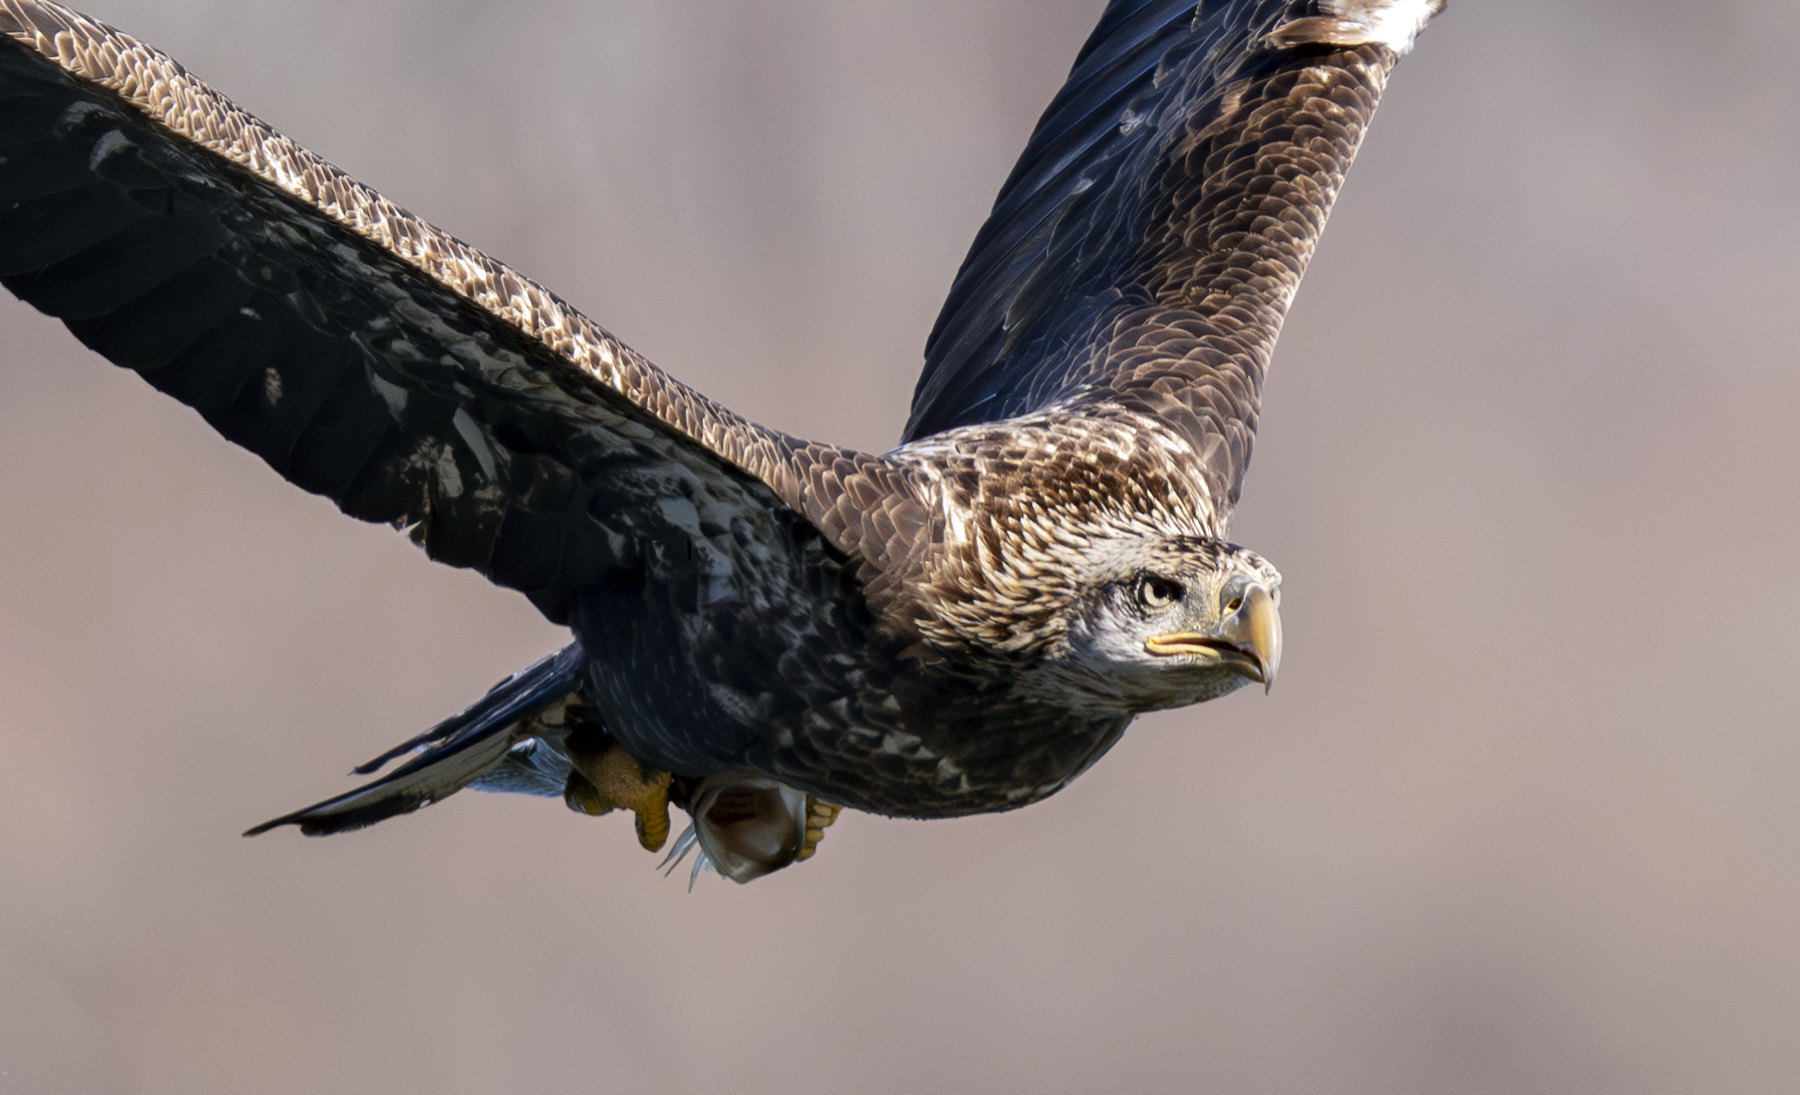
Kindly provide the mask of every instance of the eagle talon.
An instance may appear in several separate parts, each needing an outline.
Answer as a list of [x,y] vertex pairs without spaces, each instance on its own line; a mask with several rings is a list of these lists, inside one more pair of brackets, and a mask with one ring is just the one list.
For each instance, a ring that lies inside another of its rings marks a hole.
[[630,809],[635,815],[635,828],[640,845],[651,852],[660,850],[667,841],[670,832],[669,797],[671,774],[665,771],[646,771],[642,765],[615,742],[596,754],[572,748],[567,752],[574,767],[565,790],[565,802],[574,810],[594,816],[603,815],[615,809]]
[[805,828],[801,847],[794,856],[794,861],[803,861],[814,855],[823,836],[823,830],[833,824],[841,810],[841,806],[823,802],[808,794],[806,802]]

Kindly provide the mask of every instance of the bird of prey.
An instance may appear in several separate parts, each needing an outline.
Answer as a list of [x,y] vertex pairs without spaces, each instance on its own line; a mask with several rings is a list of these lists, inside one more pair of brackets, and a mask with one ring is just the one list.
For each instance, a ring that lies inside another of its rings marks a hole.
[[356,770],[395,769],[365,786],[263,824],[337,833],[412,810],[466,787],[556,795],[587,814],[630,808],[646,848],[667,843],[671,802],[693,818],[674,850],[741,883],[809,856],[841,807],[926,819],[1014,808],[1055,793],[1107,751],[1139,712],[1198,703],[1277,675],[1280,577],[1270,563],[1226,538],[1257,425],[1263,380],[1283,318],[1391,70],[1444,0],[1112,0],[1039,123],[961,268],[934,328],[900,447],[878,455],[807,441],[750,422],[678,382],[538,284],[404,211],[271,129],[151,47],[45,0],[0,0],[0,282],[104,356],[197,410],[216,430],[355,518],[403,527],[434,560],[475,569],[572,629],[573,644],[502,682],[467,709]]

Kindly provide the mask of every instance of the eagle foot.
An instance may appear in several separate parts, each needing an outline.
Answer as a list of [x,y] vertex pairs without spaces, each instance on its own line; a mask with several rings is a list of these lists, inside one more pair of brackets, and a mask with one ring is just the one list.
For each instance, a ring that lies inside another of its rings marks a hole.
[[808,795],[806,799],[805,828],[801,847],[794,856],[795,861],[803,861],[814,855],[823,836],[824,829],[832,825],[843,808]]
[[573,768],[565,789],[565,801],[571,809],[597,817],[616,809],[630,809],[635,815],[635,828],[640,845],[650,851],[659,851],[667,841],[670,831],[669,811],[671,774],[665,771],[647,771],[639,762],[616,743],[610,743],[597,753],[575,747],[568,750]]

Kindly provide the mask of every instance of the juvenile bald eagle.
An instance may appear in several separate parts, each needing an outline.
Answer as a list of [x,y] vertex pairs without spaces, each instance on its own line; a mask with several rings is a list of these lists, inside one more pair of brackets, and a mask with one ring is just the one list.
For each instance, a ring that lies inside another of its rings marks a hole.
[[676,847],[740,882],[808,856],[839,807],[927,818],[1013,808],[1054,793],[1094,762],[1140,712],[1196,703],[1275,676],[1281,653],[1278,572],[1226,536],[1255,433],[1262,381],[1281,322],[1390,72],[1441,0],[1112,0],[1036,129],[961,269],[933,332],[901,446],[879,456],[807,441],[753,424],[672,379],[540,286],[393,205],[264,125],[152,48],[45,0],[0,0],[0,281],[102,355],[198,410],[217,430],[353,517],[405,527],[430,556],[521,591],[575,643],[502,683],[467,710],[357,770],[405,761],[378,781],[251,830],[292,823],[315,835],[363,826],[471,786],[558,795],[583,812],[633,808],[646,846],[666,842],[670,800],[695,819]]

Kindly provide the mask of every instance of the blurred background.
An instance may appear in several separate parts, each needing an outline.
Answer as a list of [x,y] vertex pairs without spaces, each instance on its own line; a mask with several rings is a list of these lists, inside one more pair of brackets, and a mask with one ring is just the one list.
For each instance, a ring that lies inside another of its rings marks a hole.
[[[346,787],[345,769],[446,715],[565,639],[516,596],[428,562],[394,531],[346,520],[9,297],[0,316],[0,1092],[909,1092],[1558,1093],[1791,1092],[1800,1078],[1800,194],[1800,7],[1787,0],[1454,1],[1398,71],[1283,335],[1235,535],[1283,569],[1287,651],[1279,688],[1142,720],[1108,758],[1056,798],[1014,814],[920,824],[847,814],[811,862],[748,886],[660,877],[620,816],[587,820],[554,801],[465,793],[414,816],[327,841],[240,830]],[[1103,5],[1099,0],[330,0],[86,0],[88,10],[172,54],[256,114],[422,216],[536,277],[681,378],[769,425],[876,450],[896,440],[936,308],[1001,181]]]

